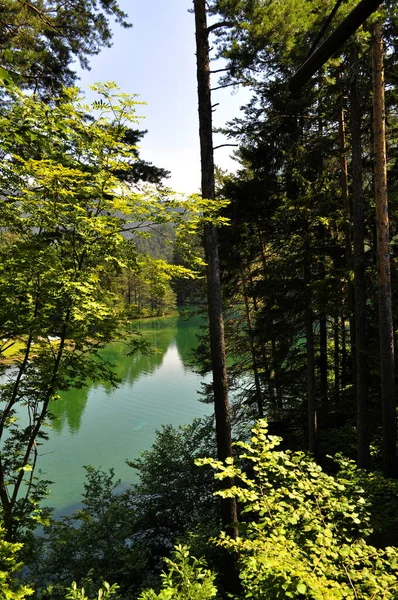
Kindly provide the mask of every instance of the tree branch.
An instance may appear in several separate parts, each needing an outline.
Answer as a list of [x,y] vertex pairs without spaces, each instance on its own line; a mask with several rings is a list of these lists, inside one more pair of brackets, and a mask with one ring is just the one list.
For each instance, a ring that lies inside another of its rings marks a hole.
[[41,19],[49,26],[53,28],[54,28],[54,25],[45,13],[45,11],[40,10],[29,2],[25,1],[26,2],[23,2],[28,9],[33,12],[36,13],[39,17]]
[[361,0],[351,12],[336,28],[329,36],[301,66],[295,74],[290,78],[289,85],[290,92],[295,93],[304,85],[305,85],[321,66],[323,66],[341,47],[344,43],[365,21],[382,3],[382,0]]
[[230,71],[230,68],[224,68],[220,69],[212,70],[211,69],[210,74],[213,74],[221,72]]
[[235,82],[233,83],[231,83],[223,85],[213,88],[211,88],[211,92],[221,89],[233,86],[236,86],[240,84]]
[[235,25],[233,22],[229,21],[224,21],[216,23],[215,23],[207,27],[207,34],[208,34],[220,28],[225,27],[231,28],[232,27]]
[[215,147],[213,147],[213,151],[214,150],[224,147],[236,147],[240,145],[238,144],[232,144],[226,143],[228,144],[222,144]]

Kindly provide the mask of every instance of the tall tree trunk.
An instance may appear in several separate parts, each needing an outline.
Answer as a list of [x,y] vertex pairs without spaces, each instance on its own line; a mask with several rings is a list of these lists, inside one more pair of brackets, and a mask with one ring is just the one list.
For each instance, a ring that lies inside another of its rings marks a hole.
[[341,314],[341,385],[342,391],[346,385],[347,379],[347,354],[346,325],[345,312],[343,307]]
[[[207,266],[207,289],[210,341],[212,361],[214,399],[218,458],[223,461],[232,456],[230,413],[227,377],[220,275],[217,234],[216,228],[211,224],[206,224],[204,234],[204,243]],[[201,157],[201,177],[202,197],[208,199],[215,199],[214,161],[213,150],[211,94],[207,20],[205,0],[194,0],[196,35],[199,126]],[[222,518],[224,529],[237,521],[237,510],[235,498],[224,498],[222,502]],[[231,486],[231,481],[223,480],[223,486],[227,487]],[[229,532],[236,536],[236,529],[234,528]]]
[[374,24],[372,49],[373,93],[373,124],[374,148],[377,239],[377,260],[379,295],[380,368],[381,382],[382,409],[383,431],[383,466],[385,477],[398,477],[397,452],[396,453],[397,434],[395,388],[394,347],[392,308],[388,202],[387,191],[386,137],[384,87],[383,32],[383,24],[381,20]]
[[311,281],[310,259],[308,255],[305,258],[304,270],[305,302],[305,325],[306,347],[307,369],[307,400],[308,422],[308,447],[310,452],[315,456],[317,452],[317,416],[315,390],[315,370],[314,347],[313,320],[312,295],[310,286]]
[[131,278],[129,273],[128,278],[128,283],[127,281],[128,291],[127,295],[128,297],[128,305],[132,304],[131,303]]
[[256,395],[256,400],[259,418],[264,418],[264,413],[262,393],[259,375],[258,364],[254,343],[254,330],[253,330],[251,313],[249,303],[247,288],[243,265],[241,264],[240,268],[242,287],[245,307],[246,319],[248,330],[249,341],[252,360],[252,365],[255,383]]
[[340,357],[339,334],[339,319],[337,314],[334,318],[333,329],[334,357],[334,393],[335,405],[337,405],[339,400],[340,392]]
[[[346,133],[346,127],[343,96],[344,92],[340,72],[339,77],[340,96],[338,112],[339,132],[339,138],[341,173],[340,181],[342,198],[343,211],[345,222],[344,228],[345,246],[345,256],[347,273],[350,273],[353,267],[353,262],[351,238],[351,213],[349,197],[349,188]],[[355,378],[356,366],[355,337],[354,298],[354,291],[353,284],[349,276],[345,282],[349,320],[352,365],[354,389],[356,389],[356,382]],[[343,386],[346,381],[346,356],[344,353],[342,367],[342,380]],[[344,341],[345,339],[345,330],[344,332]],[[345,324],[343,320],[343,328]]]
[[[271,361],[269,360],[269,356],[266,349],[265,344],[261,342],[262,351],[264,366],[264,370],[269,393],[270,402],[274,409],[274,414],[281,416],[283,409],[283,401],[279,383],[279,379],[276,364],[276,341],[273,331],[271,335],[272,340],[271,345]],[[262,235],[261,229],[258,223],[256,228],[258,237],[260,254],[263,270],[264,283],[268,278],[267,262]],[[271,375],[270,362],[273,363],[274,369],[274,377],[272,382]]]
[[[325,298],[323,294],[319,317],[319,373],[320,395],[320,407],[324,416],[327,418],[329,412],[328,397],[328,369],[327,346],[327,318]],[[321,96],[322,95],[318,94],[318,131],[321,138],[323,137],[323,121],[322,116],[323,110]],[[325,249],[322,247],[320,258],[320,269],[319,276],[321,281],[325,281],[326,276],[325,257]],[[320,242],[323,247],[325,244],[325,227],[320,227]],[[318,89],[320,88],[322,77],[323,76],[319,75],[318,82]]]
[[351,263],[352,250],[351,249],[351,238],[350,225],[351,217],[350,212],[349,195],[348,172],[348,166],[346,146],[346,129],[343,99],[343,91],[341,91],[338,113],[339,131],[339,138],[340,160],[341,169],[340,174],[340,183],[343,208],[343,212],[345,219],[344,235],[345,239],[345,251],[347,264]]
[[274,373],[274,386],[276,398],[276,405],[281,416],[283,409],[283,394],[280,373],[280,360],[278,357],[278,347],[276,335],[274,329],[271,333],[271,349],[272,353],[271,358],[271,363],[272,369]]
[[320,316],[319,327],[319,348],[320,352],[319,359],[320,383],[320,397],[323,416],[327,417],[329,411],[328,386],[328,370],[327,347],[327,320],[326,315],[323,311]]
[[369,416],[368,401],[367,356],[366,311],[365,272],[365,257],[364,248],[365,232],[363,200],[361,122],[361,113],[358,89],[358,51],[354,49],[351,56],[351,74],[350,91],[351,113],[352,163],[353,234],[354,256],[354,281],[356,366],[355,370],[356,380],[357,420],[357,436],[358,465],[362,468],[369,468],[370,460]]

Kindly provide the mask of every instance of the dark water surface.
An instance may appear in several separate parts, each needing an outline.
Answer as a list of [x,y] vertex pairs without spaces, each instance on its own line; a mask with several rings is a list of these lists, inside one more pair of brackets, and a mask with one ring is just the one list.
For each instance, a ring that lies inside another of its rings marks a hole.
[[38,464],[45,478],[54,481],[47,504],[55,507],[57,514],[64,514],[75,508],[81,497],[85,475],[83,465],[90,464],[104,469],[115,468],[116,475],[125,485],[136,480],[135,471],[125,464],[125,460],[137,457],[142,451],[150,448],[155,438],[155,431],[165,424],[179,425],[189,423],[192,419],[212,412],[212,408],[200,402],[198,393],[202,379],[189,365],[189,355],[195,344],[200,321],[197,317],[187,321],[178,317],[167,317],[139,322],[139,327],[143,335],[151,341],[157,350],[153,355],[145,356],[139,353],[130,357],[126,356],[126,346],[121,343],[113,343],[104,350],[105,357],[116,365],[116,372],[121,381],[119,388],[97,384],[62,394],[62,398],[53,403],[51,411],[56,417],[49,440],[41,446]]

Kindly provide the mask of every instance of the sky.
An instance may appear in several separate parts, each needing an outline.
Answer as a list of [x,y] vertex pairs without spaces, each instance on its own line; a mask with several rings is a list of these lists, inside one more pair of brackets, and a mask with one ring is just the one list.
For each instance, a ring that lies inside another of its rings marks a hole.
[[[188,12],[192,5],[192,0],[153,0],[149,2],[130,0],[119,0],[119,5],[128,15],[133,27],[125,30],[116,24],[113,28],[113,46],[102,50],[100,54],[90,58],[91,71],[79,71],[81,90],[86,93],[90,84],[100,81],[115,81],[123,92],[139,95],[139,100],[148,104],[140,107],[137,113],[145,117],[141,124],[141,129],[147,129],[148,133],[140,143],[142,158],[172,172],[167,184],[177,192],[194,193],[200,190],[200,168],[194,24],[194,15]],[[213,92],[213,103],[220,102],[214,115],[214,127],[221,127],[229,120],[238,115],[240,105],[246,102],[248,95],[244,90],[236,92],[233,87]],[[238,165],[230,157],[234,148],[222,148],[215,151],[215,161],[218,166],[233,171]],[[218,133],[214,139],[214,146],[227,142]]]

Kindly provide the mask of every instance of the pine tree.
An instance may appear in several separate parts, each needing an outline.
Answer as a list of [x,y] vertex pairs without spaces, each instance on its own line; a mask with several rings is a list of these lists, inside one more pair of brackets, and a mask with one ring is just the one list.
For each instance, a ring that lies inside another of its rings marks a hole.
[[76,73],[72,67],[73,61],[77,59],[83,68],[88,68],[88,57],[97,54],[103,47],[110,46],[112,37],[110,17],[123,27],[129,27],[126,14],[120,9],[117,0],[82,0],[62,2],[55,0],[2,0],[0,7],[2,24],[0,39],[0,67],[7,71],[20,87],[27,88],[43,95],[53,95],[59,92],[62,86],[72,86],[76,79]]

